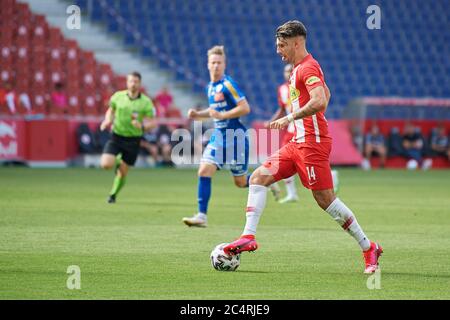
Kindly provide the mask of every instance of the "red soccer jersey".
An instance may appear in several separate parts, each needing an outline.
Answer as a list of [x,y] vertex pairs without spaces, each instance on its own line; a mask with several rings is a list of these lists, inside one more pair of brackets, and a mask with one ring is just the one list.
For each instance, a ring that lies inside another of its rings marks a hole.
[[289,82],[285,82],[278,87],[278,104],[280,108],[286,110],[287,113],[290,113],[289,90]]
[[[311,54],[308,54],[302,61],[295,66],[290,78],[290,99],[293,111],[296,112],[306,105],[310,99],[309,91],[319,86],[323,86],[328,100],[330,95],[330,94],[324,80],[324,75],[318,62],[313,58]],[[295,127],[295,135],[292,141],[299,143],[310,143],[331,142],[331,137],[329,134],[327,121],[323,112],[319,112],[314,115],[300,119],[294,121]]]
[[[285,110],[286,114],[288,114],[292,113],[290,99],[290,95],[289,82],[285,82],[278,87],[278,102],[280,109]],[[294,124],[290,123],[287,129],[288,132],[292,135],[295,131]]]

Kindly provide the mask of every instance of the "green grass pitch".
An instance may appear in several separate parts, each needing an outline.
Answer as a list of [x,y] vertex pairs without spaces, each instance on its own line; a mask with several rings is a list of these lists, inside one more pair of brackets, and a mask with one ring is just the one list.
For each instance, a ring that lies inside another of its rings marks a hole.
[[[219,172],[213,180],[209,217],[209,227],[205,229],[188,228],[181,223],[181,218],[196,213],[196,172],[192,170],[146,169],[131,170],[127,183],[115,205],[106,204],[106,198],[112,183],[113,173],[94,169],[48,169],[0,168],[0,299],[450,299],[450,171],[409,172],[392,170],[365,172],[353,169],[341,169],[339,196],[354,212],[369,237],[383,244],[385,252],[381,259],[381,288],[369,290],[366,285],[367,276],[362,274],[363,261],[359,246],[332,219],[315,204],[309,191],[299,187],[301,200],[298,204],[278,205],[270,196],[258,230],[259,249],[256,253],[242,253],[240,268],[235,272],[217,272],[210,265],[209,254],[216,244],[233,240],[239,236],[244,224],[247,190],[234,187],[229,172]],[[75,264],[81,268],[81,290],[70,290],[66,288],[67,267]]]

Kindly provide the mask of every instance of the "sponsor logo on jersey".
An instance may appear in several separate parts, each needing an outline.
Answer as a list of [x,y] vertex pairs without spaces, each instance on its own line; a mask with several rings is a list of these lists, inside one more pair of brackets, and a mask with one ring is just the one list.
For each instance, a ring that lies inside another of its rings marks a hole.
[[216,102],[223,101],[224,99],[224,94],[221,92],[217,92],[219,93],[215,93],[214,97],[214,101]]
[[224,102],[212,103],[211,102],[210,107],[213,108],[222,108],[227,106],[227,102],[226,101],[222,101]]
[[298,100],[300,96],[300,91],[294,87],[293,86],[289,86],[290,94],[290,101],[292,102]]
[[315,76],[313,76],[309,77],[306,81],[306,85],[311,85],[313,84],[321,81],[319,77]]

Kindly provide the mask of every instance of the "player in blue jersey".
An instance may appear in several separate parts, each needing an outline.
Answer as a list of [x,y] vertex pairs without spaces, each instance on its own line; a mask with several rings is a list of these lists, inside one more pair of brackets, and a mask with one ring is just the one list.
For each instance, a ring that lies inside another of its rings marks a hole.
[[248,181],[249,141],[245,126],[240,122],[239,117],[247,115],[250,111],[250,107],[244,95],[232,78],[225,74],[226,58],[223,46],[216,46],[208,50],[208,68],[210,75],[210,82],[207,89],[209,108],[199,111],[191,108],[188,112],[188,118],[195,120],[204,120],[210,118],[214,118],[214,131],[207,146],[204,151],[198,173],[198,213],[192,217],[183,217],[183,222],[189,226],[206,227],[208,205],[211,194],[211,179],[217,170],[229,165],[236,186],[240,188],[248,188]]

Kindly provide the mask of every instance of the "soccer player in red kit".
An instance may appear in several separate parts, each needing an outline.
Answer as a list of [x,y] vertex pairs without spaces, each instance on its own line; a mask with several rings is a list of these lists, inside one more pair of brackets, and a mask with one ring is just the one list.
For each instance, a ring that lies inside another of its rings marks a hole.
[[254,251],[259,247],[255,239],[256,229],[265,206],[266,201],[267,187],[278,180],[286,178],[298,173],[302,183],[305,187],[312,190],[313,196],[320,207],[324,210],[346,231],[355,239],[362,249],[365,262],[365,273],[374,273],[378,267],[378,260],[383,251],[380,245],[369,240],[358,223],[353,213],[334,193],[329,158],[331,150],[332,140],[328,132],[328,126],[324,115],[330,98],[330,92],[324,80],[324,75],[318,63],[306,49],[306,40],[307,32],[305,26],[297,20],[287,22],[276,29],[276,42],[277,52],[285,62],[293,64],[294,68],[290,78],[290,97],[293,113],[271,123],[270,128],[281,129],[293,122],[295,126],[295,135],[293,140],[268,158],[264,164],[254,171],[250,179],[249,192],[246,213],[246,224],[241,237],[237,240],[224,247],[224,253],[229,254],[238,254],[244,251]]

